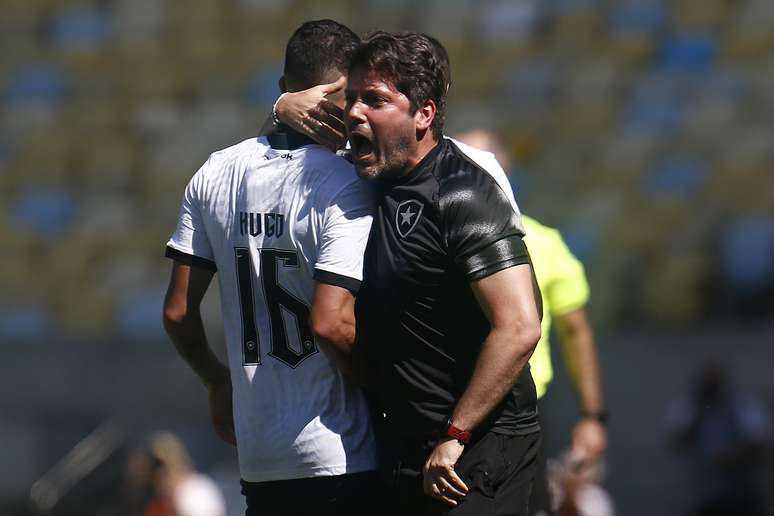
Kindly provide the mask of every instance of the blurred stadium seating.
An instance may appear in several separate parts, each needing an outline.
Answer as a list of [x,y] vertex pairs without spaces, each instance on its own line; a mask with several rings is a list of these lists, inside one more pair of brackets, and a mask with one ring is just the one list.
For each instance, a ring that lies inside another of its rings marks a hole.
[[[332,17],[363,33],[376,29],[425,31],[439,38],[451,52],[453,78],[446,133],[482,126],[500,129],[515,160],[512,179],[522,210],[562,230],[570,247],[585,262],[592,286],[591,312],[598,327],[608,404],[611,410],[609,487],[626,515],[675,514],[690,504],[686,473],[664,447],[658,417],[706,354],[726,357],[745,387],[772,400],[770,357],[771,328],[739,325],[735,318],[751,315],[771,322],[774,300],[774,0],[240,0],[3,0],[0,18],[0,393],[0,438],[5,443],[0,481],[0,514],[30,514],[30,486],[104,421],[118,419],[135,439],[150,429],[170,428],[185,436],[199,463],[211,470],[223,463],[238,507],[241,503],[232,449],[216,441],[207,421],[206,399],[199,382],[162,335],[160,308],[170,266],[162,250],[173,229],[185,182],[213,151],[254,135],[275,100],[285,41],[303,20]],[[577,413],[568,379],[558,373],[544,414],[550,451],[562,450]],[[210,288],[203,315],[214,349],[223,351],[217,289]],[[90,507],[103,484],[69,495]],[[772,469],[762,484],[771,502]],[[59,515],[98,513],[60,507]]]
[[595,292],[594,313],[598,321],[612,325],[646,321],[691,325],[704,322],[725,292],[747,292],[751,283],[774,282],[771,259],[774,236],[774,143],[770,121],[774,111],[774,3],[768,0],[561,0],[404,2],[337,0],[321,8],[311,1],[267,0],[5,0],[0,21],[0,271],[0,336],[34,336],[51,332],[92,335],[109,330],[139,337],[158,333],[158,303],[167,268],[161,257],[165,240],[173,228],[183,185],[212,151],[253,135],[276,95],[284,43],[297,23],[312,17],[335,17],[363,33],[376,28],[424,30],[439,37],[451,51],[453,78],[448,133],[481,123],[502,130],[518,163],[517,196],[524,210],[565,231],[570,244],[586,263]]

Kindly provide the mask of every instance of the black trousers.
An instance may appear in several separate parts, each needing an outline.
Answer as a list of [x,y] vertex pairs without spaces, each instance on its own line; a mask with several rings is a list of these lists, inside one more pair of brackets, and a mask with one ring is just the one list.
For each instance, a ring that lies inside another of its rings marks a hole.
[[533,490],[529,500],[530,510],[530,516],[551,516],[553,513],[551,506],[550,494],[548,486],[547,467],[547,459],[545,447],[542,442],[538,453],[538,457],[535,480],[533,486]]
[[402,456],[382,456],[381,474],[386,497],[383,506],[385,515],[420,516],[528,516],[528,502],[537,463],[537,454],[541,439],[539,433],[510,436],[489,431],[467,446],[455,469],[470,490],[457,507],[451,508],[423,494],[422,468],[431,450],[430,446],[424,447],[417,453],[406,453]]
[[242,493],[246,498],[247,507],[246,516],[360,516],[372,514],[378,480],[377,472],[366,472],[341,475],[254,483],[242,481]]
[[[547,456],[545,446],[545,431],[543,430],[543,434],[544,438],[539,447],[535,479],[529,501],[530,516],[553,516],[553,511],[551,505],[551,499],[548,485],[547,466]],[[540,422],[541,429],[546,429],[546,427],[541,417]]]

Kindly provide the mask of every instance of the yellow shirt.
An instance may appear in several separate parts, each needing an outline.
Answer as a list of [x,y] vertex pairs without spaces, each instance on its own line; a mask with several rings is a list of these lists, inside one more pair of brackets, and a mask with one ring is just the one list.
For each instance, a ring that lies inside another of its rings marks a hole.
[[552,317],[560,316],[583,307],[589,299],[589,287],[582,264],[570,251],[557,230],[543,225],[527,216],[522,216],[526,234],[524,240],[529,250],[542,296],[544,314],[541,327],[542,335],[530,360],[531,373],[536,387],[538,399],[544,395],[553,375],[549,343],[550,330]]

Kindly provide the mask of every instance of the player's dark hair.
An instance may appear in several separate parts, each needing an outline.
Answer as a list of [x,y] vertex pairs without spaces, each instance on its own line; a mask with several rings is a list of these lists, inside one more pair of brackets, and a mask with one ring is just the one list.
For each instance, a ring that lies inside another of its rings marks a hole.
[[331,70],[346,75],[352,55],[360,43],[360,38],[349,28],[332,20],[324,19],[305,22],[293,33],[286,45],[284,71],[285,80],[298,88],[305,89],[325,82],[329,79]]
[[360,45],[352,57],[350,71],[357,67],[364,67],[377,73],[392,84],[409,99],[413,114],[426,100],[431,99],[436,103],[436,113],[431,128],[436,139],[441,139],[445,119],[446,97],[451,83],[450,64],[447,52],[440,42],[428,35],[411,32],[394,34],[381,31],[377,31],[369,35]]

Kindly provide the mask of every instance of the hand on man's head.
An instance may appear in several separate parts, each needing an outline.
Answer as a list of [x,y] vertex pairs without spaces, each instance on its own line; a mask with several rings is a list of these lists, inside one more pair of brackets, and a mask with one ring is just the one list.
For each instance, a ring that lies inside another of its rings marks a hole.
[[333,83],[319,85],[302,91],[284,94],[277,103],[276,112],[281,122],[286,125],[334,151],[343,148],[346,142],[346,132],[343,120],[343,97],[341,93],[346,85],[346,77],[342,76]]

